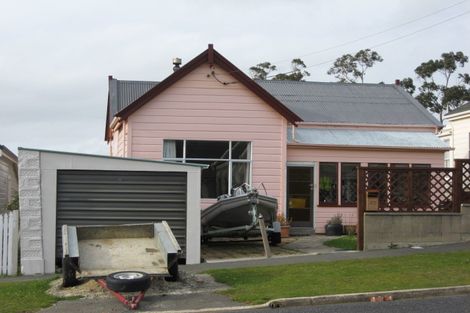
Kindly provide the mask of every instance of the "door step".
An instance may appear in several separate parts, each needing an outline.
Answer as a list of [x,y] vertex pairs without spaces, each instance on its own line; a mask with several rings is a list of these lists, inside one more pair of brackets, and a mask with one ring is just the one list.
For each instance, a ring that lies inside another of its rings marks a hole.
[[313,227],[291,227],[290,230],[289,234],[292,236],[310,236],[314,234],[315,233]]

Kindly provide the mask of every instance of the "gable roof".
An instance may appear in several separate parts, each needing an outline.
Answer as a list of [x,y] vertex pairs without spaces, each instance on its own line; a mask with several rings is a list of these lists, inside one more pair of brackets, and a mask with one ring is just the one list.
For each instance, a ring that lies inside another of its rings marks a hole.
[[470,114],[470,102],[468,102],[453,110],[448,112],[445,116],[446,117],[448,117],[452,115],[457,114],[463,113],[468,111]]
[[306,122],[332,123],[376,124],[405,125],[442,126],[440,122],[401,87],[393,84],[366,84],[318,82],[277,81],[269,80],[257,80],[257,83],[297,114]]
[[15,163],[19,162],[18,161],[18,157],[10,150],[5,146],[4,145],[0,145],[0,158],[3,154],[4,155],[9,158],[9,159]]
[[[110,91],[108,95],[108,104],[105,139],[108,140],[108,128],[110,121],[115,116],[124,119],[128,117],[134,112],[189,73],[201,65],[207,63],[212,64],[216,64],[228,72],[243,85],[253,92],[284,117],[290,122],[294,124],[303,120],[302,119],[256,83],[239,69],[214,49],[211,43],[206,50],[166,78],[152,87],[135,99],[132,99],[139,94],[139,90],[134,90],[125,92],[127,100],[121,103],[115,102],[111,95],[114,93]],[[146,88],[142,88],[143,82],[134,84],[128,81],[128,85],[134,85],[134,87],[139,87],[141,91]],[[112,115],[111,107],[115,107],[118,112]],[[127,106],[120,108],[120,105],[130,102]],[[118,95],[122,92],[116,92]],[[110,82],[110,90],[112,87]]]
[[250,78],[210,46],[203,52],[161,82],[151,81],[141,81],[119,80],[109,77],[109,87],[106,123],[105,140],[109,138],[108,128],[114,116],[125,119],[138,109],[158,95],[184,76],[204,63],[216,64],[228,72],[236,79],[277,111],[293,124],[300,122],[360,124],[407,125],[443,127],[443,125],[415,99],[400,86],[385,84],[359,84],[328,82],[318,82],[255,80]]

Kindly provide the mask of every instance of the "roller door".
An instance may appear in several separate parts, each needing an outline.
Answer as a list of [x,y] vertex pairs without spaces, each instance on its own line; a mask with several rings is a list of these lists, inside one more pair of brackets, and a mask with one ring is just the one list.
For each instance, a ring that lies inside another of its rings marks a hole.
[[184,251],[186,243],[187,177],[186,172],[109,171],[89,170],[57,170],[57,202],[56,257],[62,257],[61,238],[61,226],[65,224],[74,225],[106,225],[130,223],[146,223],[167,220],[178,242]]

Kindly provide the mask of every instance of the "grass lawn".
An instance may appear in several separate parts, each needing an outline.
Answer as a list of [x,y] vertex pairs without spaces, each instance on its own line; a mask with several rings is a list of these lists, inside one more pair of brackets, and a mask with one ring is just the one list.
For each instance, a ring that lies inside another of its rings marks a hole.
[[357,246],[357,240],[356,236],[342,236],[342,237],[335,239],[329,240],[324,242],[324,245],[331,247],[333,247],[346,250],[356,250]]
[[317,263],[221,270],[213,270],[208,272],[218,281],[229,285],[232,289],[222,292],[236,301],[251,303],[262,303],[272,299],[287,297],[312,296],[333,294],[407,289],[414,288],[427,288],[470,284],[470,252],[457,252],[453,253],[418,254],[409,256],[380,258],[363,260],[351,260]]
[[39,279],[39,280],[12,282],[2,282],[0,279],[0,312],[10,313],[23,312],[32,312],[37,311],[42,308],[48,307],[60,300],[64,299],[47,294],[46,292],[49,288],[49,283],[54,279]]

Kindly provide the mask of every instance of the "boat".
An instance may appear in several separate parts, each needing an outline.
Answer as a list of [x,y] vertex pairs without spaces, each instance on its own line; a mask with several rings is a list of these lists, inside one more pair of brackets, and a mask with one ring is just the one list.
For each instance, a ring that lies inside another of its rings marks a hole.
[[273,224],[276,220],[276,214],[278,206],[277,199],[269,196],[259,194],[258,190],[245,183],[239,187],[233,188],[230,194],[219,196],[217,202],[212,205],[201,212],[202,236],[203,242],[214,237],[240,237],[245,238],[253,236],[259,236],[258,217],[262,216],[268,231],[272,230]]

